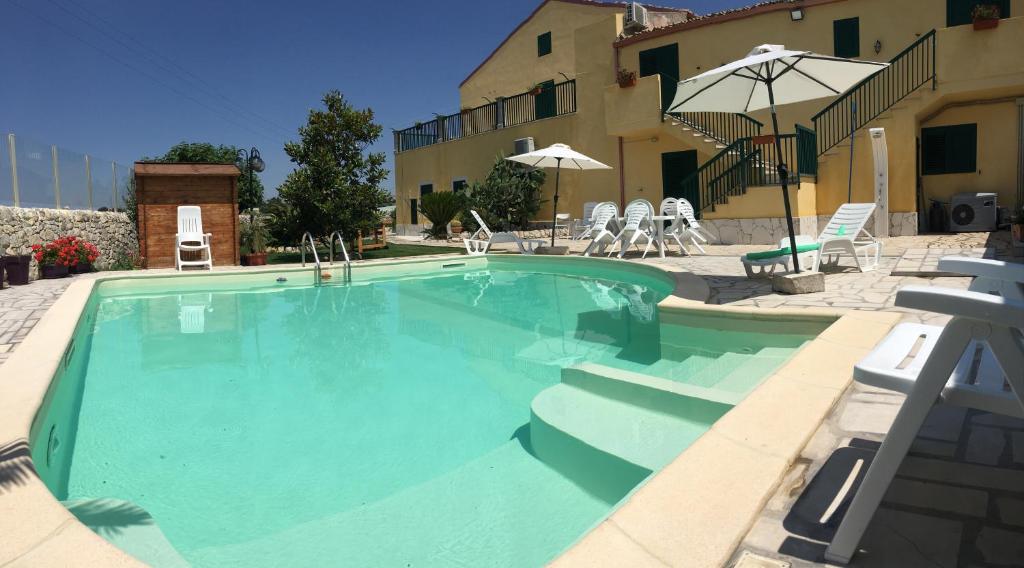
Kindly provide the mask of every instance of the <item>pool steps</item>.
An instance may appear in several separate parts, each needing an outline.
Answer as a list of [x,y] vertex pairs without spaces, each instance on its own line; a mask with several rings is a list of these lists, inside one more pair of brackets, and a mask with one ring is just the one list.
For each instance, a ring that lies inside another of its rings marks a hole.
[[[596,495],[601,496],[606,489],[598,478],[610,475],[617,480],[632,478],[638,482],[651,473],[663,467],[708,429],[710,425],[743,397],[742,393],[729,393],[593,363],[585,363],[562,369],[562,382],[539,393],[531,403],[531,448],[537,457]],[[594,475],[593,471],[601,471],[601,476]]]

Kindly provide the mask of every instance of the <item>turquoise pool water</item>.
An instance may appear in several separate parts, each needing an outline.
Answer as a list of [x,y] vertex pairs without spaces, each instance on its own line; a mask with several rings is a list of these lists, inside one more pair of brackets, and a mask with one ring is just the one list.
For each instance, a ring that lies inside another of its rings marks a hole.
[[[52,394],[49,411],[33,441],[33,453],[45,482],[85,523],[117,545],[156,565],[234,566],[335,565],[368,566],[538,566],[551,559],[601,519],[660,463],[631,458],[627,439],[590,444],[585,429],[603,413],[627,421],[639,411],[679,439],[672,453],[705,431],[728,407],[693,400],[684,412],[635,408],[607,394],[559,384],[564,367],[589,362],[701,386],[745,393],[810,337],[805,332],[765,340],[766,334],[661,324],[655,305],[673,286],[664,277],[628,270],[553,266],[540,261],[534,264],[470,266],[390,279],[383,277],[324,287],[253,285],[206,290],[176,281],[133,291],[131,284],[98,289],[69,367]],[[558,424],[531,415],[531,403],[544,391],[559,386],[545,408],[593,408],[594,417],[567,416]],[[156,526],[174,550],[153,537]]]

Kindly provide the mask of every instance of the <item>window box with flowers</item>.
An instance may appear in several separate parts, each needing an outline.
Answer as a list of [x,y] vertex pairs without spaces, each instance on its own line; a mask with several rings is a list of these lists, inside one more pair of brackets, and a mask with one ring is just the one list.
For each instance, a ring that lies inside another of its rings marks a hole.
[[1001,18],[1000,7],[994,4],[979,4],[974,6],[971,12],[974,30],[980,30],[991,29],[997,27]]

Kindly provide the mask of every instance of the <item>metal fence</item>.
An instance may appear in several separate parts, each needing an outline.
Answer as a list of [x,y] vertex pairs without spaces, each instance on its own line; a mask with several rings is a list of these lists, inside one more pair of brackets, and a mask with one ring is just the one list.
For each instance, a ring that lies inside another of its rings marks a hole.
[[12,134],[7,134],[0,142],[0,205],[28,208],[51,208],[81,210],[123,210],[133,179],[133,168],[118,163]]

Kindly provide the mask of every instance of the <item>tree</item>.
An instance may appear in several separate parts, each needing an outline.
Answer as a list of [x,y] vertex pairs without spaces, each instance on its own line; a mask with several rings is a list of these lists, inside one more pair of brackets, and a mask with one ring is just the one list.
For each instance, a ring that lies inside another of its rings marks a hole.
[[249,164],[238,162],[238,154],[239,148],[231,145],[215,145],[204,142],[187,142],[183,141],[173,146],[162,156],[154,158],[145,158],[143,160],[179,163],[226,163],[237,164],[242,172],[238,180],[239,202],[239,210],[243,211],[259,207],[264,203],[264,189],[258,172],[253,172],[252,183],[250,187]]
[[[469,189],[468,198],[468,207],[477,211],[493,230],[527,229],[531,218],[538,213],[543,202],[541,198],[541,187],[545,179],[545,172],[540,169],[532,169],[505,159],[504,155],[498,155],[492,168],[483,182],[474,182]],[[463,222],[475,229],[471,215],[463,215]]]
[[291,236],[308,230],[318,239],[324,239],[336,230],[340,230],[346,240],[354,239],[358,230],[367,231],[381,222],[379,208],[390,203],[393,198],[379,186],[389,173],[384,167],[385,154],[366,151],[381,135],[382,127],[375,122],[372,109],[355,109],[336,89],[322,96],[323,109],[314,109],[309,112],[306,125],[299,128],[299,141],[285,143],[285,152],[297,166],[278,189],[279,202],[274,203],[274,224],[289,223],[287,227],[277,226],[271,231],[276,237]]

